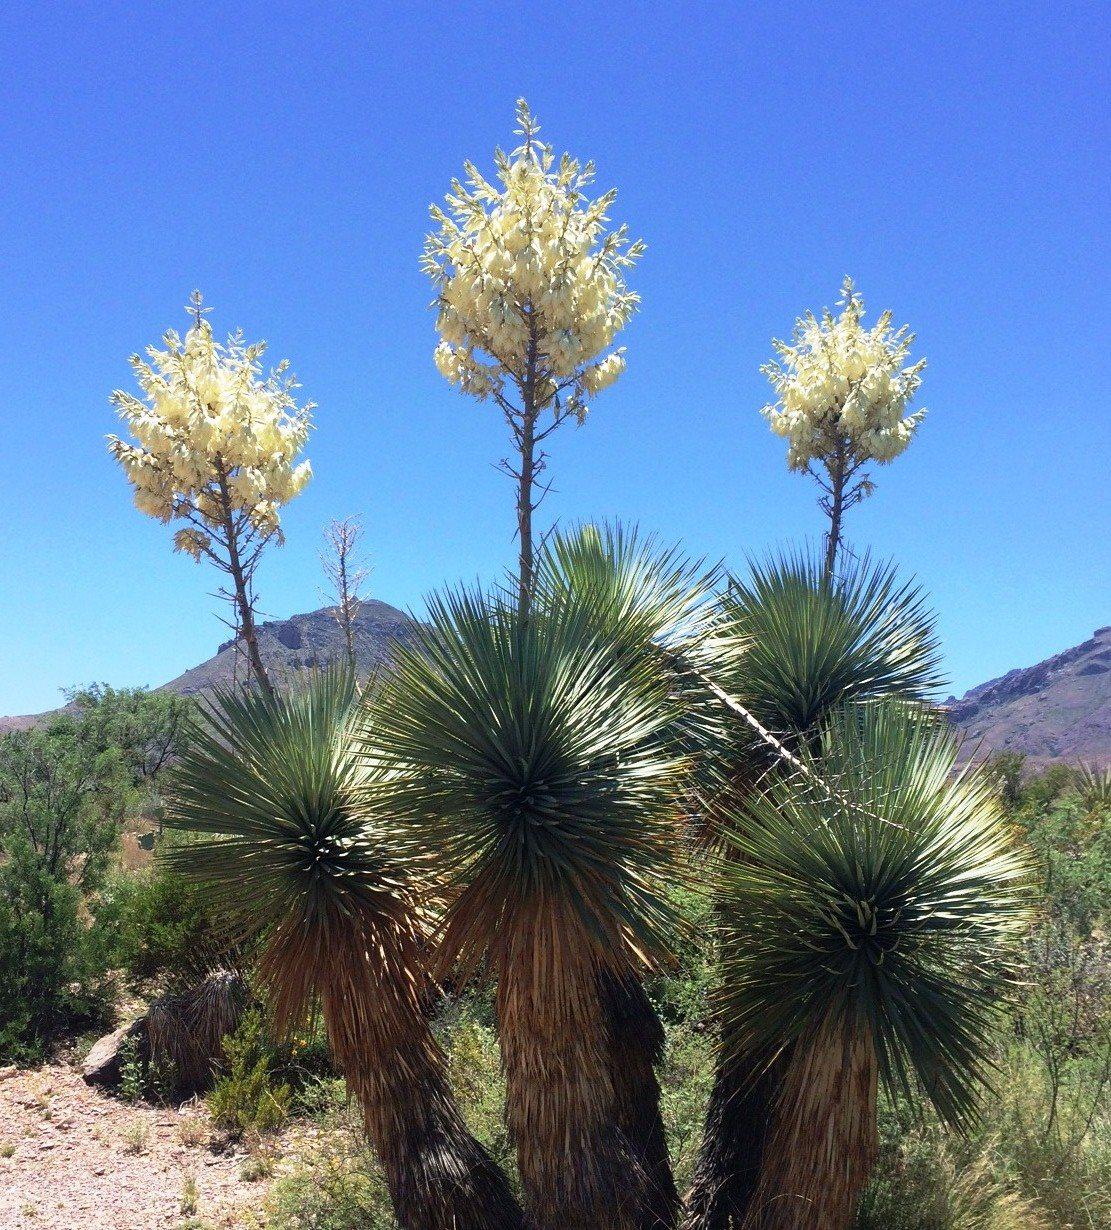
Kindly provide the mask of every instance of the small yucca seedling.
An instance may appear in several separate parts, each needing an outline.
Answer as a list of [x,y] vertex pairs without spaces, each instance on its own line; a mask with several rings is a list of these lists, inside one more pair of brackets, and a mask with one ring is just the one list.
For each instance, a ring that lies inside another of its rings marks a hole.
[[1095,818],[1111,812],[1111,766],[1101,767],[1091,765],[1081,762],[1077,768],[1077,784],[1082,806],[1090,817]]
[[739,809],[729,835],[739,856],[724,871],[723,902],[729,928],[720,1009],[723,1056],[753,1073],[767,1070],[786,1056],[757,1183],[743,1226],[797,1230],[841,1230],[849,1221],[874,1157],[877,1083],[882,1082],[894,1093],[922,1089],[946,1121],[966,1127],[976,1114],[978,1091],[988,1078],[993,1025],[1012,972],[1012,942],[1026,921],[1029,864],[1001,810],[989,773],[971,767],[954,774],[956,746],[950,732],[905,705],[890,702],[842,709],[824,726],[819,749],[801,752],[810,774],[772,778]]
[[197,1213],[199,1198],[198,1186],[195,1177],[192,1173],[188,1173],[183,1177],[179,1203],[179,1212],[184,1216],[191,1216]]
[[150,1131],[148,1122],[139,1116],[123,1132],[122,1147],[124,1153],[139,1155],[146,1152],[148,1147]]

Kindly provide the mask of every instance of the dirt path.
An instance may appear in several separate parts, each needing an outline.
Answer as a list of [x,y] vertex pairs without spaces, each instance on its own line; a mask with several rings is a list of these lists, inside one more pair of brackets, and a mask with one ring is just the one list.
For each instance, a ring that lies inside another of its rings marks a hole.
[[206,1119],[198,1108],[177,1110],[123,1103],[85,1085],[79,1073],[65,1065],[50,1065],[34,1071],[0,1070],[0,1230],[154,1230],[259,1226],[267,1181],[247,1182],[242,1176],[245,1153],[213,1153]]

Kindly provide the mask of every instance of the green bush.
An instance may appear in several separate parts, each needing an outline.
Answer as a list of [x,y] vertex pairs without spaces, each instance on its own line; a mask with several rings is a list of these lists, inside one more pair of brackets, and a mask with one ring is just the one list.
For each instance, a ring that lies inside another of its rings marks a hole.
[[266,1200],[266,1230],[397,1230],[387,1189],[369,1156],[342,1140],[330,1140],[301,1159],[292,1170],[275,1181]]
[[59,1035],[91,1023],[102,1013],[109,985],[105,970],[111,965],[107,930],[88,928],[102,904],[101,893],[123,821],[148,799],[180,738],[186,702],[136,689],[118,691],[98,686],[69,694],[76,707],[28,730],[0,735],[0,1061],[41,1059]]
[[921,1108],[881,1106],[879,1158],[857,1214],[856,1230],[1050,1230],[1052,1223],[1039,1205],[1016,1191],[1006,1168],[996,1151],[994,1138],[985,1136],[974,1141],[963,1141],[943,1129],[932,1115]]
[[713,1057],[714,1037],[695,1020],[666,1025],[665,1059],[660,1073],[661,1107],[676,1183],[680,1192],[686,1191],[692,1181],[702,1134],[704,1116],[713,1080],[714,1066]]
[[168,986],[195,981],[221,959],[226,946],[219,923],[200,888],[165,868],[157,860],[152,868],[137,872],[118,871],[107,881],[96,914],[96,929],[108,962],[125,973],[133,983],[145,983],[157,979]]
[[236,1137],[247,1132],[261,1133],[277,1129],[288,1117],[292,1095],[289,1085],[275,1081],[271,1068],[272,1054],[265,1038],[261,1012],[255,1007],[246,1012],[238,1028],[223,1041],[227,1072],[218,1079],[208,1099],[209,1109],[215,1124]]
[[505,1082],[501,1067],[498,1041],[494,1028],[482,1019],[484,1004],[475,1002],[468,996],[449,1006],[440,1027],[443,1041],[448,1054],[450,1079],[468,1128],[512,1179],[516,1179],[515,1152],[504,1120]]
[[110,988],[81,917],[82,896],[75,886],[51,877],[35,862],[15,853],[0,870],[0,1063],[31,1064],[42,1060],[55,1037],[64,1030],[75,1030],[103,1020]]

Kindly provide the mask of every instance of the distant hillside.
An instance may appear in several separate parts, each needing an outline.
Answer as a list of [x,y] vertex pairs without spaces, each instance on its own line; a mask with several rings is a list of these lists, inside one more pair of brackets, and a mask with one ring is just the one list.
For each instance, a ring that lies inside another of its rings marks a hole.
[[1083,760],[1095,764],[1111,764],[1111,626],[1098,629],[1090,639],[1034,666],[1014,670],[971,689],[963,698],[948,701],[952,721],[966,734],[968,750],[1014,751],[1027,754],[1034,763]]
[[[328,608],[260,624],[258,628],[260,652],[268,672],[275,682],[295,677],[298,672],[342,660],[346,652],[341,629]],[[405,642],[412,635],[413,621],[400,610],[380,601],[369,601],[361,604],[355,622],[356,661],[360,676],[366,676],[388,660],[392,642]],[[248,678],[245,656],[236,650],[234,640],[221,645],[214,656],[163,685],[162,689],[185,695],[195,694],[217,684],[227,684]],[[28,728],[46,714],[0,717],[0,731]]]
[[[1098,629],[1088,641],[1031,667],[1018,669],[973,688],[962,698],[947,701],[952,720],[966,735],[966,753],[1011,750],[1029,755],[1032,764],[1083,760],[1096,764],[1111,764],[1111,626]],[[260,648],[266,667],[276,682],[294,677],[298,672],[343,658],[343,633],[327,609],[259,625]],[[356,622],[356,653],[360,674],[367,674],[388,660],[391,642],[409,640],[414,627],[410,617],[388,604],[371,600],[361,605]],[[231,640],[220,646],[216,655],[162,686],[182,694],[195,694],[215,684],[246,679],[246,662]],[[0,719],[0,730],[30,726],[41,714]]]
[[[322,666],[344,659],[345,647],[342,631],[330,611],[324,609],[258,625],[259,648],[267,672],[275,682],[287,679],[306,669]],[[355,646],[359,675],[367,675],[388,660],[391,642],[407,640],[412,635],[413,625],[410,616],[379,600],[361,603],[355,622]],[[246,655],[230,640],[220,646],[216,655],[165,684],[164,689],[187,695],[196,693],[216,684],[226,684],[247,678]]]

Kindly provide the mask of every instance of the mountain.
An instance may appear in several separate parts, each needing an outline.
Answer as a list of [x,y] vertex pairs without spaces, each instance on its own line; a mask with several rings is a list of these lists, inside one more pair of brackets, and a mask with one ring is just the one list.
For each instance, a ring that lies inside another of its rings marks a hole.
[[[346,652],[343,633],[328,608],[260,624],[257,628],[260,652],[269,675],[276,683],[293,677],[300,671],[343,660]],[[355,647],[358,672],[364,677],[388,661],[391,643],[409,640],[413,632],[413,621],[400,610],[380,601],[368,601],[360,604],[355,621]],[[214,685],[246,680],[248,673],[245,655],[236,649],[234,639],[220,645],[215,655],[165,684],[160,689],[187,695],[196,694]],[[47,714],[0,717],[0,731],[29,728]]]
[[1097,629],[1089,640],[1031,667],[1016,669],[971,689],[962,699],[950,698],[947,705],[951,719],[965,734],[967,751],[1011,751],[1027,754],[1032,764],[1081,760],[1096,765],[1111,765],[1111,626]]
[[[964,733],[966,754],[977,755],[992,751],[1013,751],[1027,754],[1032,765],[1064,761],[1111,765],[1111,626],[1096,630],[1091,639],[1031,667],[1017,669],[973,688],[962,699],[951,697],[946,704],[951,720]],[[344,658],[343,632],[327,608],[258,625],[260,650],[267,669],[275,681],[291,678],[300,671]],[[370,601],[361,604],[356,619],[356,657],[360,674],[364,675],[388,662],[391,642],[411,639],[414,625],[410,617],[384,602]],[[165,689],[186,695],[246,678],[246,662],[233,641],[226,641],[213,657],[163,685]],[[0,731],[33,725],[39,715],[0,719]]]
[[[280,620],[262,623],[257,626],[260,653],[269,676],[276,682],[295,676],[298,672],[343,660],[346,651],[342,630],[328,608]],[[391,642],[409,640],[413,631],[412,619],[399,610],[381,601],[368,601],[360,604],[354,623],[356,659],[359,675],[369,674],[388,660]],[[222,644],[214,656],[163,685],[163,689],[185,695],[194,694],[214,685],[246,680],[248,673],[246,658],[233,639]]]

